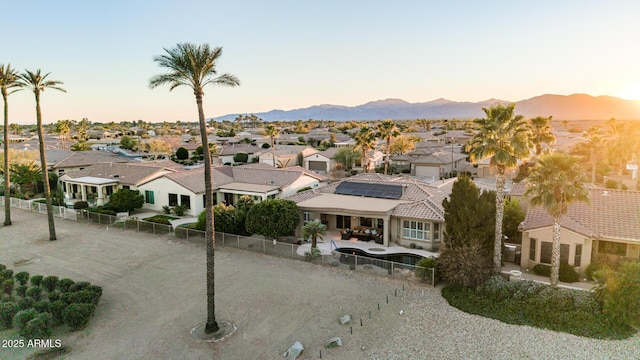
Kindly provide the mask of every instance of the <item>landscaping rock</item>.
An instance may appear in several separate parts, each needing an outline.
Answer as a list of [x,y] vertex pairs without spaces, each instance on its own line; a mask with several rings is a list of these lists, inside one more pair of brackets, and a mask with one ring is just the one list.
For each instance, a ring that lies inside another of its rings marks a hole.
[[339,318],[341,324],[344,325],[349,324],[351,321],[351,316],[347,314],[342,316],[341,315],[340,320]]
[[325,348],[331,348],[338,347],[342,347],[342,342],[340,337],[334,337],[325,342]]
[[303,346],[300,342],[296,341],[283,355],[287,360],[296,360],[300,354],[304,351],[304,347]]

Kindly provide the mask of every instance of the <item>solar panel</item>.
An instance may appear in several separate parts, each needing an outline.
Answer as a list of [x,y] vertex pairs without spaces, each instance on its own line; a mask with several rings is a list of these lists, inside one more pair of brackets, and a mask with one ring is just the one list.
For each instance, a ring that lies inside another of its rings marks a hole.
[[335,194],[339,194],[348,195],[369,197],[391,199],[400,199],[402,195],[402,185],[374,184],[367,183],[349,182],[346,181],[341,183],[336,187]]

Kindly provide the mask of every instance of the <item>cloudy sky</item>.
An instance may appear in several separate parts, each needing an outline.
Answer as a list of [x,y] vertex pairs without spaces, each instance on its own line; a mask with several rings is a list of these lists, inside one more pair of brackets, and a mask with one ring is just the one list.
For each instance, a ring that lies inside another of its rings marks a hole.
[[[188,89],[148,88],[148,78],[163,71],[151,59],[179,42],[207,43],[224,48],[217,70],[234,74],[242,80],[239,88],[206,88],[205,112],[208,117],[232,113],[249,113],[280,109],[288,110],[320,104],[357,105],[379,99],[398,98],[411,102],[423,102],[443,97],[455,101],[479,101],[491,98],[516,101],[548,93],[568,95],[578,93],[640,99],[640,27],[636,25],[640,7],[639,1],[426,1],[329,0],[321,1],[222,1],[212,0],[154,1],[124,0],[102,1],[6,1],[2,7],[3,40],[0,62],[16,68],[51,72],[50,79],[63,81],[67,94],[47,90],[42,97],[44,123],[85,117],[94,122],[131,120],[160,121],[193,121],[198,119],[193,94]],[[10,122],[36,123],[32,95],[23,91],[10,96]]]

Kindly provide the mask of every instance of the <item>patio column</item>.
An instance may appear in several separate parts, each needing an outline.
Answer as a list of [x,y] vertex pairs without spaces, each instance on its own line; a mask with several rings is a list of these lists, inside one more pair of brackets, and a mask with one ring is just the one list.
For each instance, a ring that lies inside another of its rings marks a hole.
[[82,201],[87,201],[86,190],[86,188],[84,184],[82,184],[80,185],[81,189],[81,197]]
[[385,215],[383,219],[383,226],[384,230],[383,237],[383,245],[386,247],[390,246],[389,245],[389,234],[391,230],[390,227],[390,217],[389,215]]

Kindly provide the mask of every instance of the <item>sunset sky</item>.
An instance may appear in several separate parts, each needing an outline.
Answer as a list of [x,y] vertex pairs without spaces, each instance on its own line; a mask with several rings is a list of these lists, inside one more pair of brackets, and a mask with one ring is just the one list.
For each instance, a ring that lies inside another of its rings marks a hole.
[[[12,0],[3,4],[1,62],[16,68],[51,72],[50,79],[63,81],[66,94],[48,90],[42,96],[44,123],[85,117],[94,122],[132,120],[161,121],[196,121],[197,115],[193,93],[186,88],[169,92],[168,88],[148,89],[148,78],[163,71],[151,59],[179,42],[207,43],[225,48],[217,70],[238,76],[243,84],[237,88],[206,88],[205,113],[209,117],[233,113],[255,113],[278,109],[286,110],[320,104],[356,105],[385,98],[399,98],[411,102],[423,102],[442,97],[456,101],[479,101],[491,98],[516,101],[548,93],[567,95],[577,93],[640,99],[640,29],[638,21],[640,2],[634,1],[350,1],[214,1],[210,0],[156,1],[54,1],[34,0],[27,3]],[[10,96],[10,123],[35,123],[34,95],[24,92]]]

